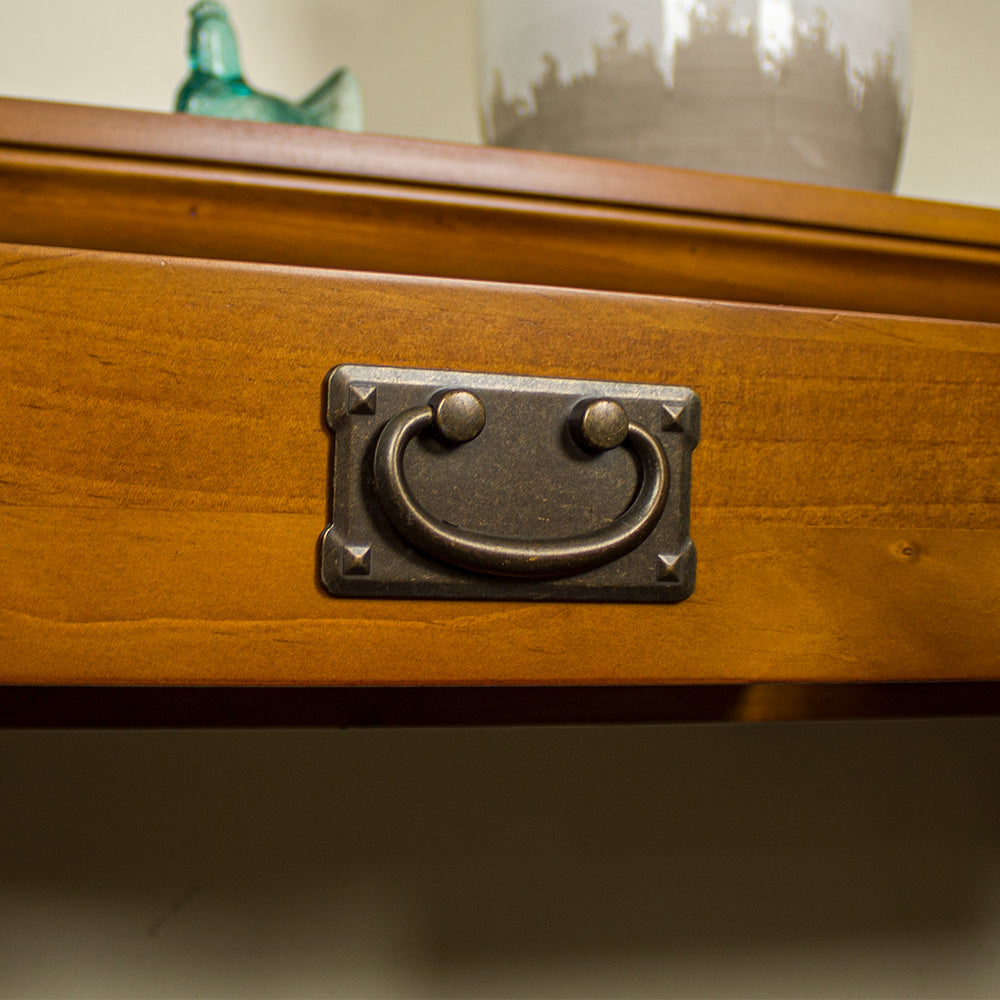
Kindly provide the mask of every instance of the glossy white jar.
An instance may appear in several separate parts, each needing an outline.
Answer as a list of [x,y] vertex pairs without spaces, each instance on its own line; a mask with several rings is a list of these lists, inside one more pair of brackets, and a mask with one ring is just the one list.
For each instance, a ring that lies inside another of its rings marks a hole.
[[496,145],[565,152],[796,181],[885,190],[893,188],[906,126],[909,0],[480,0],[482,114],[486,141]]

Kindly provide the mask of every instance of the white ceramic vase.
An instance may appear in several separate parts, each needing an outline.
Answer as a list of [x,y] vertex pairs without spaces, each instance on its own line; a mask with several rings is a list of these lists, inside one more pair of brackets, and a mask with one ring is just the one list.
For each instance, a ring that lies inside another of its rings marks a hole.
[[486,141],[496,145],[588,155],[811,183],[888,190],[894,185],[907,119],[909,0],[480,0],[482,114]]

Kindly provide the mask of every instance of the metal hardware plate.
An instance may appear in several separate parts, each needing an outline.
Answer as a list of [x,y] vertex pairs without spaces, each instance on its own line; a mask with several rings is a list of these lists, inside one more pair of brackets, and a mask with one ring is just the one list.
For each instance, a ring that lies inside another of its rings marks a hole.
[[[327,422],[333,434],[329,523],[320,542],[320,578],[334,596],[575,601],[678,602],[691,595],[695,581],[695,548],[689,536],[691,453],[698,443],[700,404],[696,393],[682,387],[344,364],[332,370],[327,379]],[[412,532],[421,511],[441,534],[459,536],[455,545],[490,550],[521,546],[529,553],[519,563],[489,562],[486,570],[457,564]],[[606,561],[581,569],[561,562],[562,548],[597,550],[597,541],[620,533],[655,485],[656,454],[663,460],[666,497],[630,540],[590,557]],[[454,390],[481,403],[477,433],[445,439],[450,430],[422,415]],[[579,435],[581,405],[598,400],[598,410],[628,415],[628,438],[597,442],[593,449]],[[387,478],[403,499],[391,504],[387,498]],[[532,576],[537,547],[541,576]],[[546,547],[556,551],[546,563]]]

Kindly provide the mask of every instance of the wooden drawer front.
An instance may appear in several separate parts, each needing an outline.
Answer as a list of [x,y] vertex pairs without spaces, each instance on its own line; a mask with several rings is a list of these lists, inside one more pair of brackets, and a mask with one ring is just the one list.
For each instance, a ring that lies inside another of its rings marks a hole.
[[[990,325],[766,308],[637,296],[4,246],[0,290],[4,434],[0,439],[0,633],[2,682],[78,684],[523,684],[984,679],[1000,677],[1000,328]],[[337,600],[317,585],[317,540],[326,523],[329,441],[322,418],[324,376],[332,366],[345,361],[688,385],[702,398],[702,438],[694,458],[691,531],[700,557],[694,597],[676,606]]]

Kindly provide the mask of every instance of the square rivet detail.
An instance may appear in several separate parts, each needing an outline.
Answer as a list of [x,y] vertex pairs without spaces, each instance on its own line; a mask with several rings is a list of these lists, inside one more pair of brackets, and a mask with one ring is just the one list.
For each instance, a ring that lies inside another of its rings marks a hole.
[[375,385],[351,384],[348,389],[347,411],[352,414],[365,415],[373,415],[376,411],[376,399],[377,393]]
[[660,552],[656,559],[656,578],[660,583],[671,584],[684,584],[689,581],[690,575],[693,570],[693,561],[695,553],[693,544],[688,539],[679,552]]
[[657,558],[656,572],[657,580],[667,583],[680,583],[685,561],[683,553],[660,553]]
[[688,408],[683,404],[670,403],[662,406],[661,429],[666,432],[687,433],[689,426]]
[[345,545],[343,548],[341,566],[343,575],[369,575],[371,571],[371,547],[359,545]]

